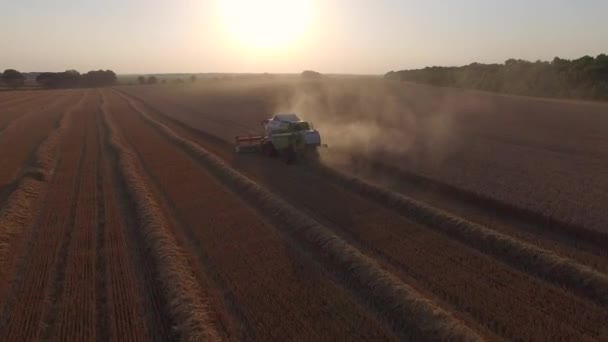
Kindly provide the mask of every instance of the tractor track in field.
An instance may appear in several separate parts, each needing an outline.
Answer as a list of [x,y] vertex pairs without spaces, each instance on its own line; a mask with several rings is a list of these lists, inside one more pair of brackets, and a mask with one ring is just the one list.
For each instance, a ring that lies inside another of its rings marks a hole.
[[[313,166],[312,170],[294,171],[299,176],[294,176],[290,181],[298,181],[298,177],[308,173],[308,180],[321,179],[332,179],[333,184],[337,184],[359,196],[381,205],[389,204],[388,208],[402,216],[408,216],[408,210],[418,210],[413,219],[431,227],[447,223],[452,224],[452,229],[464,225],[466,229],[457,236],[450,229],[434,229],[441,234],[449,237],[500,260],[504,260],[512,267],[561,286],[565,284],[575,292],[591,299],[590,308],[597,305],[594,310],[597,314],[606,315],[606,275],[553,254],[535,246],[512,238],[508,238],[485,227],[481,227],[458,218],[446,216],[441,212],[385,191],[377,191],[377,188],[341,175],[335,175],[328,177],[326,171],[318,171]],[[259,169],[256,176],[255,167],[236,160],[225,142],[193,129],[184,124],[172,119],[155,109],[140,98],[122,94],[135,101],[134,98],[145,106],[145,110],[151,112],[155,120],[177,131],[180,135],[209,150],[237,169],[244,171],[260,182],[280,193],[295,203],[310,203],[315,200],[311,197],[301,200],[284,192],[285,186],[277,186],[276,180],[270,180],[273,172],[267,172],[266,177]],[[573,336],[580,334],[597,337],[607,333],[606,330],[598,327],[593,328],[592,320],[584,324],[588,327],[578,331],[576,321],[570,321]],[[484,326],[499,335],[510,338],[516,338],[515,331],[506,331],[500,322],[481,322]],[[441,295],[441,287],[430,290],[449,303],[458,307],[458,303],[448,294]],[[499,251],[493,251],[479,244],[484,239],[489,237]],[[571,309],[575,310],[576,306],[585,302],[570,296]],[[307,211],[315,217],[319,217],[319,207],[309,207]],[[342,231],[349,231],[344,222],[336,224]],[[369,245],[368,241],[359,236],[358,241],[363,246]],[[473,314],[473,321],[478,321],[484,317]],[[258,162],[259,158],[253,157],[251,164]],[[522,260],[527,263],[523,266],[516,264]],[[565,280],[561,275],[562,269],[567,275]],[[274,167],[280,167],[273,160],[266,163],[274,163]],[[550,312],[538,311],[541,316]],[[515,250],[501,250],[501,248],[515,248]],[[557,261],[557,271],[552,269]],[[543,281],[533,281],[539,286]],[[540,264],[536,264],[536,258],[540,258]],[[410,208],[404,207],[404,203],[410,205]],[[523,300],[522,305],[526,302],[532,298]],[[587,286],[591,278],[591,287]],[[529,277],[525,282],[532,281]],[[583,282],[582,287],[577,281]],[[407,268],[407,263],[401,266]],[[415,278],[421,278],[419,273]],[[376,250],[382,252],[382,248]],[[553,286],[548,284],[543,286]]]

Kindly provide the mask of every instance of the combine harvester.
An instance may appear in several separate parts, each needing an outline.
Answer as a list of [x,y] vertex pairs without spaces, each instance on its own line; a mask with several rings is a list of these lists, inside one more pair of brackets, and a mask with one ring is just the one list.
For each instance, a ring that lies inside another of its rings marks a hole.
[[311,123],[302,120],[295,114],[276,114],[273,118],[262,121],[262,125],[265,131],[265,136],[259,135],[236,136],[235,140],[237,153],[262,153],[271,157],[280,157],[287,163],[291,163],[297,159],[306,158],[316,158],[318,154],[317,148],[322,147],[327,147],[327,145],[322,145],[319,132],[313,128]]

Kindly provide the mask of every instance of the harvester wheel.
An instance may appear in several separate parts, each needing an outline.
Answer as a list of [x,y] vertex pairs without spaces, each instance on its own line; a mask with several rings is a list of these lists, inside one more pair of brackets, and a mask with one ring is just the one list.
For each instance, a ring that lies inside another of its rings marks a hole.
[[289,164],[295,161],[296,157],[296,153],[294,148],[290,146],[290,147],[281,150],[281,156],[283,160],[284,160],[286,164]]
[[277,151],[274,147],[270,141],[266,141],[268,142],[263,143],[262,147],[262,151],[264,154],[265,155],[271,157],[276,157],[277,155]]
[[318,146],[307,146],[306,150],[305,151],[306,159],[308,159],[310,161],[318,161],[319,159],[319,151],[317,147]]

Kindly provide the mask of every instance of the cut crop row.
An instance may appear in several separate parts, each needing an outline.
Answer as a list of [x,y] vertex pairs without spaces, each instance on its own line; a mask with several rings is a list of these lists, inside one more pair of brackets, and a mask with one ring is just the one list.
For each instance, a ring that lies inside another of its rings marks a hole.
[[86,106],[83,113],[85,122],[85,141],[76,200],[76,206],[73,213],[74,219],[74,227],[70,234],[69,241],[66,246],[65,255],[60,272],[63,276],[58,282],[56,298],[48,315],[52,321],[46,323],[50,325],[47,335],[52,336],[61,341],[71,340],[90,341],[97,337],[97,318],[96,313],[97,295],[96,276],[98,269],[104,266],[96,264],[98,249],[97,231],[100,218],[97,213],[97,202],[103,195],[98,193],[97,178],[99,149],[95,116],[99,100],[99,94],[95,94],[95,100],[90,102],[90,106]]
[[[604,132],[608,122],[608,105],[600,103],[589,103],[500,96],[451,89],[427,87],[413,84],[384,82],[380,80],[324,80],[313,84],[278,80],[271,82],[229,82],[219,85],[199,85],[181,88],[143,87],[125,87],[121,89],[145,99],[173,117],[232,141],[235,134],[243,134],[248,132],[233,124],[221,126],[219,120],[250,124],[250,128],[259,129],[259,122],[276,110],[292,110],[294,103],[306,118],[313,121],[331,147],[329,152],[340,151],[350,154],[369,154],[389,164],[473,192],[524,208],[562,222],[601,231],[608,227],[607,165],[608,137]],[[372,139],[356,139],[366,130],[356,130],[346,123],[355,123],[356,127],[371,127],[373,132],[383,133]],[[354,139],[342,139],[351,133]]]
[[66,105],[82,95],[80,91],[78,92],[71,92],[62,95],[43,110],[37,110],[37,106],[33,108],[31,113],[24,115],[11,123],[0,135],[0,146],[10,147],[0,155],[0,186],[0,192],[5,187],[10,186],[11,182],[18,178],[20,173],[26,174],[36,170],[28,169],[27,161],[31,158],[37,147],[50,133],[56,126],[62,115]]
[[97,201],[97,225],[96,229],[97,237],[97,306],[96,310],[98,317],[97,340],[109,340],[150,341],[167,335],[158,332],[157,327],[153,327],[147,318],[153,314],[146,311],[147,296],[152,295],[151,291],[145,291],[145,287],[139,282],[138,274],[143,274],[141,266],[136,263],[137,248],[131,245],[129,239],[128,224],[131,214],[120,210],[121,203],[124,203],[123,194],[119,193],[114,177],[117,170],[114,159],[110,152],[106,150],[105,145],[108,138],[100,107],[96,113],[99,144],[101,148],[99,150],[97,176],[97,191],[99,195]]
[[9,93],[5,93],[6,97],[0,98],[0,107],[5,108],[12,108],[10,107],[21,105],[45,96],[50,92],[11,92]]
[[523,241],[518,240],[480,225],[452,215],[415,200],[354,178],[348,177],[329,168],[319,167],[320,171],[338,184],[345,186],[362,195],[394,209],[407,218],[413,219],[450,236],[478,250],[495,256],[524,271],[536,274],[557,284],[566,286],[608,307],[608,276],[593,269]]
[[[404,220],[396,213],[380,207],[357,196],[345,193],[341,183],[330,183],[322,174],[306,171],[307,167],[299,166],[287,172],[277,169],[272,160],[243,157],[236,165],[296,203],[304,206],[311,212],[342,228],[346,235],[356,239],[363,248],[370,248],[380,257],[414,277],[421,287],[435,294],[445,301],[499,335],[512,338],[544,338],[564,336],[580,338],[586,334],[597,337],[606,334],[600,323],[606,311],[574,296],[519,272],[510,269],[503,264],[457,243],[452,242],[439,234]],[[204,134],[190,134],[188,130],[178,130],[180,135],[189,137],[217,151],[225,158],[232,159],[233,154],[227,146],[217,146],[217,140],[205,138]],[[556,309],[547,314],[543,309],[546,302],[555,303]],[[503,295],[513,299],[505,302]],[[535,324],[530,326],[530,316]],[[314,190],[308,185],[315,184]]]
[[271,338],[315,340],[324,339],[391,339],[391,332],[342,288],[333,282],[322,269],[285,240],[274,227],[268,224],[250,208],[191,159],[145,122],[123,100],[118,99],[114,107],[120,115],[120,127],[129,134],[129,140],[140,157],[146,169],[163,193],[180,223],[178,228],[192,241],[189,250],[198,256],[224,294],[241,331],[228,335],[264,340]]
[[[444,206],[452,210],[464,212],[460,215],[467,217],[471,216],[482,224],[504,233],[540,246],[593,267],[608,271],[608,251],[604,250],[608,243],[608,233],[560,221],[527,208],[519,207],[513,203],[505,202],[489,197],[485,194],[468,191],[429,177],[419,175],[375,159],[358,156],[352,156],[348,165],[343,166],[348,173],[359,175],[364,179],[374,179],[374,176],[381,175],[381,182],[388,184],[396,190],[412,197],[422,197],[425,202],[429,201],[434,206]],[[409,194],[413,192],[414,196]]]
[[51,105],[62,97],[61,94],[47,94],[30,99],[21,103],[17,103],[9,105],[0,104],[0,134],[13,122],[22,116],[42,111],[50,105]]
[[57,149],[61,140],[72,121],[73,113],[82,102],[82,100],[65,110],[58,127],[48,135],[44,142],[40,144],[35,154],[32,168],[36,169],[39,177],[23,177],[17,180],[14,188],[7,198],[4,206],[0,211],[0,277],[2,281],[0,285],[0,299],[4,297],[5,292],[10,284],[15,266],[14,261],[18,259],[19,252],[29,229],[39,208],[41,200],[44,196],[47,189],[45,179],[49,180],[58,159],[58,153]]
[[166,219],[162,214],[157,203],[150,193],[148,186],[142,178],[142,171],[133,153],[124,143],[110,115],[106,106],[103,107],[105,123],[109,131],[110,144],[118,155],[120,171],[125,181],[129,195],[136,208],[136,213],[143,235],[144,241],[157,268],[170,311],[177,329],[182,339],[195,341],[204,340],[215,340],[219,338],[215,327],[208,316],[206,296],[196,282],[181,249],[177,244],[174,237],[168,230]]
[[47,322],[50,307],[54,300],[63,270],[61,266],[74,224],[74,209],[77,203],[77,195],[83,149],[85,142],[86,116],[84,112],[86,104],[93,99],[88,95],[84,105],[72,113],[64,138],[60,139],[61,149],[61,160],[54,176],[50,181],[45,202],[30,235],[25,254],[19,261],[11,291],[3,303],[0,319],[0,338],[5,341],[35,340],[46,337],[48,326]]
[[149,117],[137,104],[130,100],[131,106],[140,113],[145,120],[196,159],[224,184],[238,194],[247,202],[269,218],[288,236],[307,248],[314,251],[321,261],[329,267],[339,270],[339,274],[352,286],[365,294],[364,299],[368,301],[400,331],[410,337],[427,338],[476,339],[480,337],[449,314],[422,296],[415,290],[384,270],[374,261],[338,237],[329,230],[280,198],[274,195],[257,184],[228,166],[222,161],[199,146],[176,134],[167,127]]

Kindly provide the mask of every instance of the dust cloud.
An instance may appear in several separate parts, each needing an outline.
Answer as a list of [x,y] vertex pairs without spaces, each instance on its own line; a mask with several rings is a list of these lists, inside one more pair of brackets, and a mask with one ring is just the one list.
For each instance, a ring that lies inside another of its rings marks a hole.
[[292,85],[290,92],[276,102],[275,112],[296,112],[302,119],[312,122],[315,128],[320,131],[323,142],[329,145],[328,153],[321,153],[323,161],[329,164],[346,162],[355,158],[370,158],[374,160],[381,160],[401,158],[411,163],[429,163],[438,164],[457,148],[458,129],[454,123],[454,114],[463,111],[465,103],[455,104],[451,97],[440,91],[430,93],[424,89],[378,79],[358,80],[341,80],[337,79],[309,82],[300,82]]

